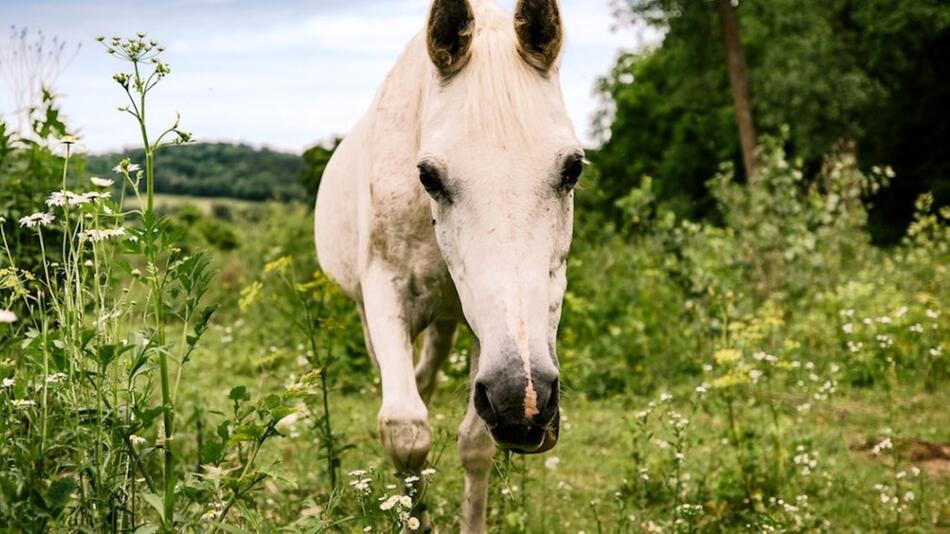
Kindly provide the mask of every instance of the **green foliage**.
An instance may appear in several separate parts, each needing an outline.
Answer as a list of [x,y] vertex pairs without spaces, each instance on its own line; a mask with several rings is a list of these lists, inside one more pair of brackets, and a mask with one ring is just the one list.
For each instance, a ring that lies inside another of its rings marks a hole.
[[[824,155],[852,142],[863,169],[889,163],[901,177],[890,192],[873,197],[872,228],[878,238],[895,243],[911,215],[914,197],[928,190],[935,193],[937,206],[947,203],[946,130],[931,110],[947,99],[948,69],[937,57],[950,37],[950,8],[940,2],[804,2],[782,0],[764,3],[743,3],[738,10],[743,43],[749,67],[755,119],[759,131],[775,135],[788,125],[787,143],[794,156],[804,159],[806,181],[815,178]],[[723,160],[739,161],[739,149],[718,20],[712,3],[674,0],[626,0],[621,3],[622,20],[643,19],[666,32],[661,46],[640,54],[622,54],[600,87],[609,104],[597,124],[605,143],[595,159],[603,171],[607,202],[600,206],[606,210],[645,174],[657,179],[659,198],[680,216],[710,215],[711,195],[703,184]]]
[[[729,323],[756,316],[762,309],[779,306],[786,333],[796,331],[807,345],[832,353],[846,346],[850,335],[827,330],[839,311],[857,306],[846,298],[855,280],[873,280],[864,290],[881,297],[864,308],[875,317],[891,315],[902,303],[920,316],[923,304],[913,304],[907,295],[931,295],[927,301],[948,290],[941,281],[941,263],[949,259],[935,236],[916,244],[909,241],[891,255],[871,245],[863,199],[876,193],[893,176],[889,167],[862,174],[850,152],[829,156],[817,180],[805,181],[802,163],[789,164],[781,142],[763,139],[760,157],[761,170],[749,184],[735,183],[729,164],[708,184],[723,226],[678,219],[675,212],[659,204],[655,182],[647,179],[615,204],[623,217],[620,227],[581,224],[569,265],[569,286],[561,328],[561,350],[565,386],[597,396],[623,391],[648,392],[666,376],[699,373],[698,355],[711,351]],[[946,221],[923,205],[914,225],[914,235],[946,235]],[[946,373],[946,364],[926,361],[919,379],[934,380],[930,372]],[[865,382],[881,383],[885,378],[880,369],[864,377]]]
[[[63,148],[57,143],[47,143],[48,138],[60,139],[68,135],[66,125],[60,120],[60,112],[52,92],[43,88],[40,102],[30,108],[28,116],[32,129],[28,136],[22,137],[10,130],[6,123],[0,120],[0,219],[4,219],[0,224],[7,235],[9,248],[21,259],[25,268],[32,268],[39,265],[41,252],[37,243],[30,232],[20,230],[15,222],[32,213],[33,208],[42,204],[48,192],[63,187],[63,158],[54,148]],[[55,251],[61,237],[54,231],[49,234],[50,252]],[[80,158],[74,162],[81,167],[83,163]]]

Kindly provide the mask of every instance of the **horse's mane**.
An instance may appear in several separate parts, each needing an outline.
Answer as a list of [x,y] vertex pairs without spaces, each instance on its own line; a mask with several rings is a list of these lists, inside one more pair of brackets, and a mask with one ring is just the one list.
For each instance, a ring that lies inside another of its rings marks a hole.
[[464,90],[464,112],[465,127],[474,133],[500,136],[504,144],[516,144],[530,139],[529,125],[538,124],[535,112],[540,94],[538,88],[540,83],[546,83],[540,75],[520,57],[512,16],[491,0],[472,0],[476,28],[471,49],[471,57],[468,64],[450,83],[459,84]]

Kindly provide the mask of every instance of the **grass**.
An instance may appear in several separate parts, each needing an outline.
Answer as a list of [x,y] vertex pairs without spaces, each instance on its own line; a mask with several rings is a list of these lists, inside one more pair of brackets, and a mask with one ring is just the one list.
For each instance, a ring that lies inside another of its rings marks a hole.
[[[494,531],[513,532],[639,532],[656,512],[656,503],[631,503],[623,492],[624,485],[640,475],[632,466],[634,413],[656,399],[627,396],[592,401],[577,391],[564,397],[562,434],[558,446],[548,455],[510,458],[498,452],[492,479],[493,488],[489,521]],[[907,393],[890,413],[886,408],[887,399],[878,391],[857,389],[819,406],[808,416],[809,426],[794,433],[812,443],[819,456],[821,474],[835,489],[823,499],[811,499],[814,516],[829,520],[827,531],[867,532],[876,528],[879,518],[866,514],[866,507],[875,507],[873,484],[894,475],[887,461],[871,456],[864,444],[878,441],[894,416],[901,421],[901,434],[936,443],[950,443],[945,410],[950,398],[945,389],[929,394]],[[294,437],[279,439],[262,458],[263,464],[272,463],[280,478],[259,496],[265,514],[273,525],[286,525],[312,512],[306,498],[325,491],[325,480],[319,475],[320,449],[308,424],[300,420]],[[428,495],[434,520],[445,531],[457,531],[463,474],[455,450],[456,429],[466,408],[459,397],[465,385],[454,379],[440,385],[429,409],[435,437],[433,464],[438,471]],[[289,374],[302,372],[291,363],[240,376],[256,347],[235,350],[214,336],[197,359],[207,372],[193,374],[186,390],[201,393],[200,398],[226,399],[228,386],[236,377],[262,391],[281,387]],[[377,466],[387,469],[377,434],[378,391],[370,385],[360,394],[333,393],[332,404],[336,426],[346,429],[347,442],[353,447],[344,454],[342,472]],[[687,470],[695,475],[715,478],[724,438],[722,414],[698,411],[690,425],[692,446],[687,452]],[[938,467],[945,459],[903,464],[921,466],[928,481],[933,517],[945,514],[950,503],[950,488]],[[641,451],[647,464],[662,464],[668,454],[653,443]],[[704,505],[726,516],[736,504],[720,501],[712,492]],[[691,396],[685,384],[667,384],[678,398]],[[742,523],[716,527],[744,530]],[[754,419],[750,426],[769,424],[766,420]],[[346,530],[361,531],[361,522]],[[684,411],[686,407],[673,400],[673,405]]]

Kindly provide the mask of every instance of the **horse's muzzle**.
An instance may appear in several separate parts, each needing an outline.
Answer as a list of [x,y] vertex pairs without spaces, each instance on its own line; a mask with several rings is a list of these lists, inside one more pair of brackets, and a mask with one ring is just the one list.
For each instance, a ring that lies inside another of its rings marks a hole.
[[501,372],[475,381],[473,394],[476,411],[486,424],[495,441],[500,447],[522,454],[531,454],[544,452],[554,447],[559,437],[559,389],[557,375],[538,372],[532,372],[531,394],[526,394],[528,382],[523,372]]

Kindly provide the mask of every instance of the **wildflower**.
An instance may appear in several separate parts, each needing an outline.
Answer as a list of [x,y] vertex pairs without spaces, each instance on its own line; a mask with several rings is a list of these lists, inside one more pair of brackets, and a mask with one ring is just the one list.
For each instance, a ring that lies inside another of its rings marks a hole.
[[685,455],[681,452],[676,452],[674,456],[677,462],[682,463],[685,459]]
[[350,482],[350,486],[352,486],[354,490],[367,493],[369,492],[372,479],[366,478],[357,479]]
[[555,456],[551,456],[545,460],[544,465],[548,470],[552,471],[556,470],[560,462],[559,457]]
[[409,476],[404,479],[405,484],[409,485],[413,484],[418,481],[419,481],[419,477],[417,476]]
[[433,476],[436,472],[437,471],[433,468],[427,468],[421,471],[421,475],[425,477],[429,477]]
[[757,369],[752,368],[754,369],[749,370],[748,374],[753,383],[757,383],[759,379],[763,376],[763,372]]
[[2,387],[7,388],[11,387],[15,384],[15,380],[12,378],[4,378],[2,381]]
[[119,174],[124,173],[128,173],[130,174],[138,171],[142,168],[137,164],[131,163],[129,159],[124,159],[118,164],[113,168],[113,171]]
[[854,332],[854,327],[852,323],[845,323],[842,327],[842,331],[847,334],[850,334]]
[[264,267],[264,272],[269,273],[273,271],[280,271],[293,262],[290,256],[284,256],[268,263]]
[[926,316],[931,319],[937,319],[940,315],[939,311],[931,309],[927,309],[925,312]]
[[349,472],[348,475],[352,477],[360,477],[366,474],[367,473],[365,470],[359,469],[358,470],[354,470]]
[[18,221],[21,227],[31,228],[39,226],[40,227],[46,226],[53,222],[55,218],[51,213],[43,212],[37,212],[22,218]]
[[708,392],[709,385],[709,384],[705,383],[705,382],[695,388],[695,391],[701,395],[702,395]]
[[911,472],[914,477],[916,477],[920,475],[921,471],[917,466],[912,466],[911,468]]
[[403,507],[408,509],[412,507],[412,500],[410,496],[406,495],[403,495],[399,497],[399,502]]
[[29,407],[36,406],[36,402],[32,400],[28,399],[13,399],[11,402],[15,407],[20,408],[25,408]]
[[380,505],[380,510],[387,511],[393,508],[399,501],[400,496],[394,495],[385,499]]
[[663,402],[668,402],[672,400],[673,396],[667,392],[663,392],[660,396],[660,401]]
[[55,373],[46,377],[46,384],[54,384],[62,382],[66,379],[66,374],[61,372]]
[[68,199],[67,193],[72,194],[71,192],[61,191],[52,192],[46,201],[47,206],[51,207],[58,206],[62,206],[67,203]]
[[682,429],[686,427],[689,423],[689,419],[683,416],[675,411],[670,412],[670,422],[674,427],[678,429]]
[[911,491],[909,491],[904,494],[903,500],[906,502],[910,502],[914,500],[915,496],[915,494]]
[[12,323],[17,321],[17,317],[15,313],[8,310],[4,310],[0,309],[0,323]]
[[658,438],[654,440],[655,444],[661,449],[666,449],[670,447],[670,443],[662,439]]
[[140,436],[133,434],[129,436],[129,440],[131,444],[136,446],[145,444],[147,441],[146,439]]
[[889,437],[884,439],[873,446],[871,451],[873,455],[878,455],[883,451],[892,448],[893,445],[891,440]]
[[410,517],[407,522],[407,525],[410,530],[417,530],[420,526],[420,520],[415,517]]
[[108,199],[111,198],[111,192],[105,191],[106,192],[89,191],[80,196],[89,201]]
[[739,360],[742,356],[741,352],[735,349],[720,349],[715,352],[713,356],[715,361],[720,365],[725,365],[733,363]]
[[102,188],[110,187],[114,184],[114,180],[98,177],[91,177],[90,182],[94,185],[98,187],[104,187]]
[[80,233],[80,237],[87,239],[93,242],[98,242],[112,238],[126,235],[126,230],[122,227],[116,227],[118,228],[99,230],[90,230]]
[[240,290],[239,307],[242,312],[246,311],[249,307],[255,303],[263,287],[260,281],[254,281],[252,284]]
[[221,507],[219,504],[215,504],[213,507],[208,509],[201,517],[201,521],[212,521],[218,518],[221,511]]
[[922,333],[924,330],[923,326],[919,323],[916,323],[908,328],[910,331],[916,333]]

